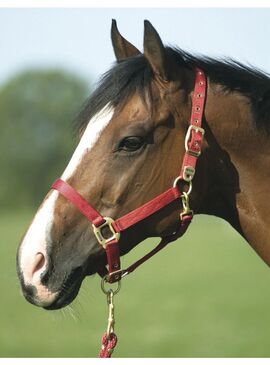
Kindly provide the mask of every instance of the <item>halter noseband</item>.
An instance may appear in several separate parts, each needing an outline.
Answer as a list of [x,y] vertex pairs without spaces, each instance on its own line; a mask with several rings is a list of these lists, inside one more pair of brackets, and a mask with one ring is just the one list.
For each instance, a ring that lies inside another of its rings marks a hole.
[[[52,188],[56,190],[60,193],[76,207],[92,224],[93,231],[98,241],[106,251],[108,266],[108,271],[105,266],[99,270],[100,276],[106,276],[106,280],[111,283],[118,281],[124,276],[135,270],[139,266],[168,244],[183,235],[187,229],[193,217],[193,212],[189,207],[189,195],[192,189],[192,180],[195,174],[197,160],[201,153],[201,149],[204,133],[202,126],[202,121],[205,103],[207,87],[207,82],[204,72],[197,68],[195,70],[196,74],[191,116],[189,126],[185,139],[185,152],[179,176],[175,180],[173,186],[150,201],[118,219],[114,220],[109,217],[104,217],[97,211],[73,188],[65,181],[58,179],[53,183]],[[162,238],[157,247],[125,270],[121,270],[120,261],[119,242],[121,233],[130,227],[135,225],[146,218],[157,212],[177,199],[182,199],[183,210],[180,216],[180,226],[177,232],[169,236]],[[189,185],[188,192],[180,191],[178,181],[183,181]],[[108,236],[108,230],[110,233],[109,238]]]

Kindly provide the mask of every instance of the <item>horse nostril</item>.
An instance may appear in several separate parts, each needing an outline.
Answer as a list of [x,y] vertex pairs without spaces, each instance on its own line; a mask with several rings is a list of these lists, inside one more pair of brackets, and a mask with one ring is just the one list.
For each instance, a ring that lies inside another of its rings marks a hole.
[[46,262],[45,257],[42,253],[38,252],[36,255],[35,259],[33,264],[32,275],[33,276],[39,273],[41,273],[42,269],[44,269],[45,265]]

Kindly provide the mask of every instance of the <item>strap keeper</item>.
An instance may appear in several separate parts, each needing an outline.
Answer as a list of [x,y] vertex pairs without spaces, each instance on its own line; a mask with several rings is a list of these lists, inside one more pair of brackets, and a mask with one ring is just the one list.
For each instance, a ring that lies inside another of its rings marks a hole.
[[184,166],[183,173],[183,179],[187,182],[191,182],[191,181],[193,178],[195,174],[195,168],[191,166]]

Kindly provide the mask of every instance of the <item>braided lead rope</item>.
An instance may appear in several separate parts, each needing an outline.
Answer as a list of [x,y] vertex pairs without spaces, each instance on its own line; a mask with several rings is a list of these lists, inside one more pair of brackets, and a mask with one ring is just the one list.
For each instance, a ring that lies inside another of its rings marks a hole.
[[102,337],[101,341],[102,345],[99,355],[100,358],[110,358],[116,346],[118,340],[114,330],[115,321],[114,312],[114,303],[113,301],[114,295],[118,293],[122,284],[119,282],[116,290],[112,290],[112,289],[107,290],[105,287],[105,278],[103,278],[101,284],[102,291],[106,294],[107,299],[108,311],[108,319],[107,330]]
[[106,332],[104,334],[101,341],[102,345],[101,349],[99,353],[99,358],[110,358],[113,352],[115,347],[116,347],[117,341],[118,340],[116,334],[113,332],[109,334],[109,337]]

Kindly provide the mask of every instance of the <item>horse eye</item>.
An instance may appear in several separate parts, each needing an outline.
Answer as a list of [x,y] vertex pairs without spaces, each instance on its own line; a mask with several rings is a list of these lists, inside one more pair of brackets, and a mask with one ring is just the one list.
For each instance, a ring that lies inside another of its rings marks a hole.
[[134,152],[140,149],[144,144],[144,139],[141,137],[133,136],[131,137],[127,137],[123,139],[120,143],[119,148],[119,150],[123,150],[129,152]]

